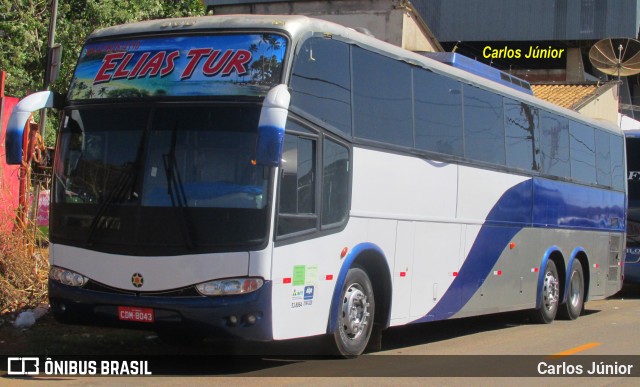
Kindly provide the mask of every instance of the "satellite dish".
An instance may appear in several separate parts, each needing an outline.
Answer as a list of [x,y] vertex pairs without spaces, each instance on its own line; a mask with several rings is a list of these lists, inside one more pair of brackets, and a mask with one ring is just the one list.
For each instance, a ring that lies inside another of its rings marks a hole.
[[640,41],[629,38],[607,38],[599,41],[593,45],[589,52],[589,59],[593,66],[602,72],[609,75],[626,76],[634,75],[640,73]]

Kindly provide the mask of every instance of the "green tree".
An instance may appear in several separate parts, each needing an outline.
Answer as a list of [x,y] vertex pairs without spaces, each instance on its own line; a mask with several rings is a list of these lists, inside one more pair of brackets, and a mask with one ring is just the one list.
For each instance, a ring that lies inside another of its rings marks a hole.
[[[190,16],[202,16],[205,11],[203,3],[199,0],[59,0],[55,38],[55,42],[63,45],[62,60],[58,80],[51,85],[51,89],[63,94],[67,93],[75,65],[83,43],[87,36],[96,29],[119,24],[145,20]],[[0,30],[4,32],[4,36],[0,36],[0,69],[7,71],[6,88],[7,95],[22,97],[43,88],[51,4],[51,0],[0,0]],[[57,123],[55,119],[50,119],[48,127],[55,127]],[[46,142],[51,145],[54,140],[47,136]],[[55,131],[47,129],[48,134]]]

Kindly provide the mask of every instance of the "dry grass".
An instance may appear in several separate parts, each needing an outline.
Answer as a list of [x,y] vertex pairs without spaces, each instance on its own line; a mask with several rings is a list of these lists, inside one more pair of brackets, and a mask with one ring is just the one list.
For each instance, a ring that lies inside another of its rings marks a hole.
[[[0,208],[4,210],[0,214],[3,218],[0,223],[3,229],[0,235],[0,316],[28,307],[32,308],[40,304],[48,302],[47,287],[47,280],[49,269],[48,240],[36,226],[37,220],[35,216],[29,216],[29,211],[36,214],[39,200],[39,192],[47,186],[50,181],[50,169],[41,164],[42,160],[35,160],[32,153],[19,169],[4,171],[4,175],[0,175],[0,186],[5,186],[0,193]],[[29,141],[33,142],[29,149],[40,156],[45,149],[35,123],[30,123],[29,130]],[[32,203],[24,204],[19,196],[16,203],[17,188],[11,189],[11,184],[7,185],[1,184],[5,182],[12,182],[15,177],[25,180],[24,192],[30,193]],[[36,189],[32,190],[32,184],[36,184]],[[32,170],[32,163],[37,167]],[[18,209],[12,212],[16,205]]]
[[25,232],[14,232],[8,235],[0,235],[0,315],[7,313],[14,312],[27,307],[34,307],[39,304],[48,302],[47,297],[47,278],[49,269],[47,244],[44,238],[34,226],[26,228]]

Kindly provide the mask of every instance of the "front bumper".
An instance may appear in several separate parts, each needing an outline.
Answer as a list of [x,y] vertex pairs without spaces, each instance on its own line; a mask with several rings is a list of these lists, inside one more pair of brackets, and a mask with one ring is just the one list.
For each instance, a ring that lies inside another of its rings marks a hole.
[[[110,325],[133,328],[155,330],[177,330],[185,332],[196,333],[211,337],[231,337],[259,341],[268,341],[273,340],[271,310],[271,281],[265,281],[263,286],[258,290],[249,294],[214,297],[177,297],[145,296],[144,293],[130,294],[108,293],[64,285],[49,279],[49,296],[52,309],[57,316],[66,321],[91,325]],[[155,321],[152,323],[120,321],[118,317],[118,306],[153,308]],[[255,321],[250,316],[255,316]]]

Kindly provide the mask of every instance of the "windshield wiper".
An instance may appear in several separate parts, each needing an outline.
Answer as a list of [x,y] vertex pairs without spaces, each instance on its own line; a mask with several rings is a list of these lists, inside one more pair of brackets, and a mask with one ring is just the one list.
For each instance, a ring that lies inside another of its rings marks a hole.
[[[113,203],[124,200],[130,192],[129,198],[132,196],[137,199],[138,195],[135,191],[137,179],[137,175],[140,168],[141,156],[143,151],[144,135],[140,142],[134,162],[125,164],[117,181],[107,197],[98,207],[96,214],[93,218],[89,228],[86,241],[90,245],[94,233],[100,224],[103,216],[108,207]],[[126,170],[130,167],[130,171]],[[107,222],[105,221],[105,227]]]
[[179,170],[176,168],[177,164],[176,157],[177,122],[172,131],[171,145],[169,153],[163,155],[163,161],[165,170],[165,174],[167,179],[168,193],[170,197],[172,206],[177,209],[180,230],[186,246],[189,250],[193,250],[195,246],[191,231],[190,223],[187,218],[186,210],[188,207],[188,202],[180,174]]
[[133,191],[134,187],[131,187],[131,181],[134,181],[133,176],[136,173],[135,168],[132,172],[128,172],[124,167],[116,183],[105,200],[99,206],[95,216],[93,218],[88,230],[87,239],[87,244],[91,244],[91,240],[94,233],[100,223],[103,216],[106,210],[111,204],[124,199],[129,191]]

